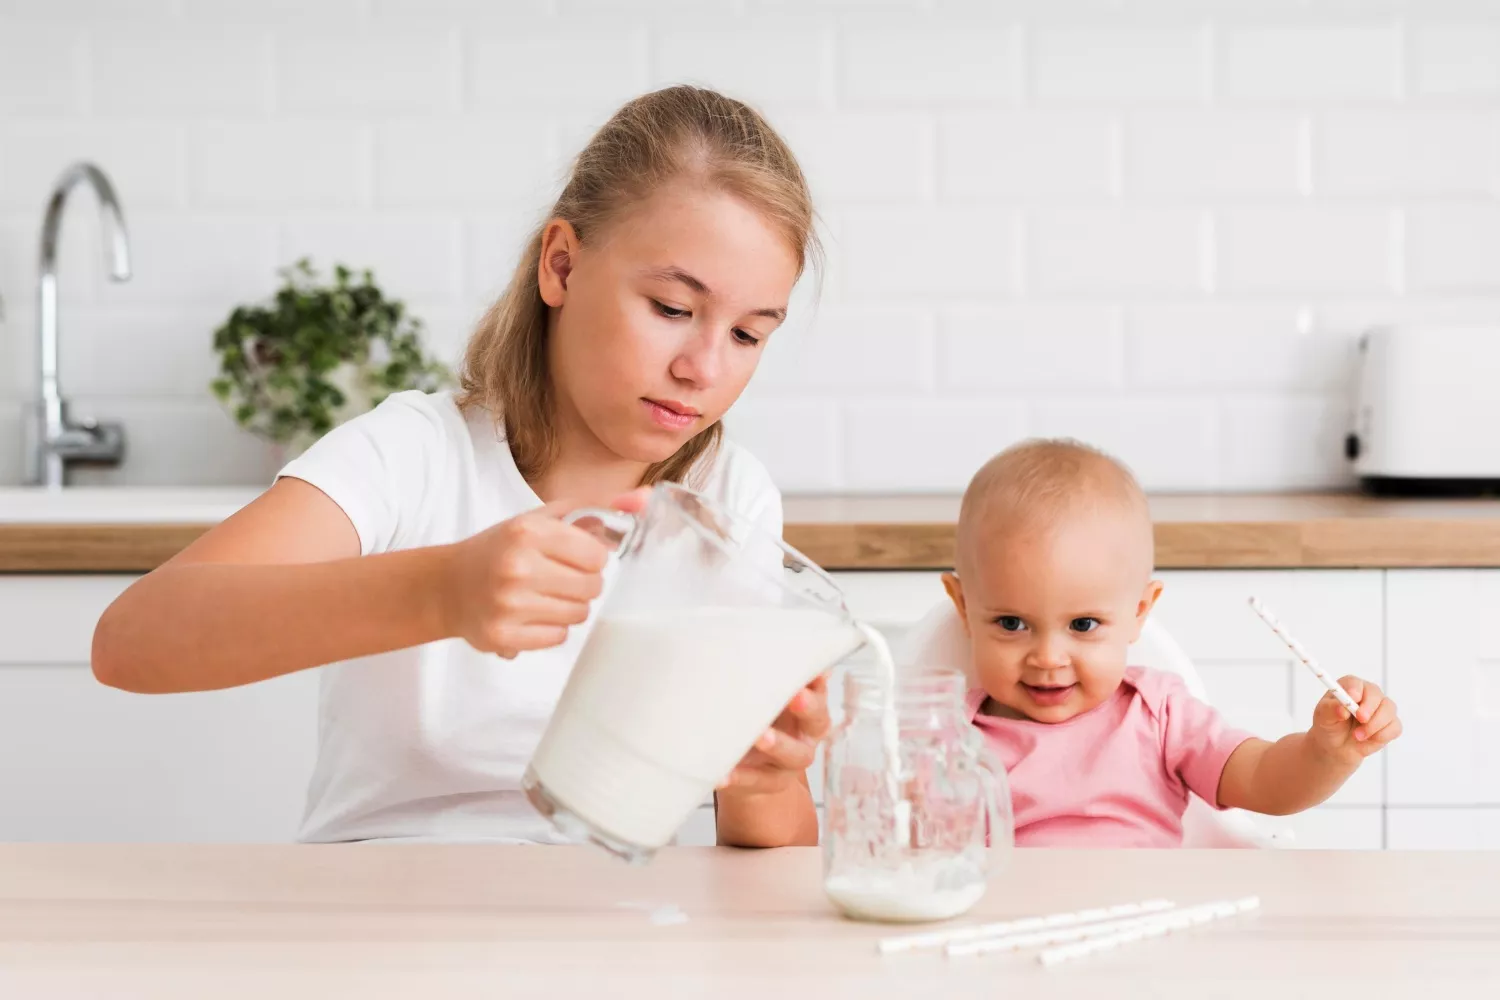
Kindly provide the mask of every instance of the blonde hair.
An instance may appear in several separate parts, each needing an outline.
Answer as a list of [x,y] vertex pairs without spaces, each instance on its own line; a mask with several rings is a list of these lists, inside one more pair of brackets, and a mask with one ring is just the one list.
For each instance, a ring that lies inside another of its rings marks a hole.
[[[799,273],[822,253],[814,231],[814,212],[805,178],[789,147],[758,112],[739,101],[699,87],[674,86],[640,96],[620,108],[597,132],[574,161],[566,184],[546,218],[569,221],[583,244],[598,239],[612,221],[670,181],[684,179],[742,198],[782,232],[796,257]],[[507,289],[489,309],[469,341],[460,375],[460,407],[485,406],[502,424],[519,471],[529,479],[544,471],[555,456],[554,401],[547,346],[549,308],[541,297],[538,274],[544,223],[531,233]],[[649,466],[642,484],[685,480],[702,459],[715,453],[724,431],[717,420],[667,459]]]
[[983,465],[966,488],[960,510],[956,542],[959,561],[975,550],[980,532],[991,518],[1002,514],[1015,524],[1046,530],[1071,513],[1108,507],[1126,511],[1142,525],[1149,546],[1152,528],[1147,497],[1133,473],[1121,462],[1100,449],[1070,438],[1030,439],[1006,449]]

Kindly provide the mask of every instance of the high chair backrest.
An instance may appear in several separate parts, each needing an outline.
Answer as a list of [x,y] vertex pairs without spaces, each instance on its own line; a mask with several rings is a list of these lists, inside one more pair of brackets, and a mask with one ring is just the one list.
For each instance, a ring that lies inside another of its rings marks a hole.
[[[925,666],[955,666],[971,675],[968,639],[956,610],[950,601],[945,600],[932,608],[914,627],[907,631],[893,652],[898,663],[921,663]],[[1268,834],[1258,829],[1248,813],[1238,810],[1215,810],[1195,796],[1190,796],[1184,822],[1184,847],[1277,847],[1289,838],[1289,834]],[[1210,701],[1202,679],[1184,650],[1158,622],[1148,619],[1137,642],[1130,647],[1128,661],[1132,665],[1175,673],[1182,677],[1190,694],[1206,703]]]

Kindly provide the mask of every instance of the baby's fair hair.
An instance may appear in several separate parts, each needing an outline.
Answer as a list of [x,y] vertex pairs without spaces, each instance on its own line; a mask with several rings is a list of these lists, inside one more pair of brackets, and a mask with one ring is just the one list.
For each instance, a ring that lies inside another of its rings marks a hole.
[[[788,146],[760,114],[746,104],[713,91],[691,86],[674,86],[640,96],[623,106],[599,129],[575,160],[564,188],[542,224],[531,232],[508,288],[484,316],[469,343],[461,372],[460,407],[483,406],[502,421],[510,450],[521,473],[531,480],[555,459],[554,401],[547,346],[549,308],[541,297],[538,273],[545,222],[558,218],[569,222],[585,247],[602,239],[611,224],[671,182],[734,195],[755,209],[783,235],[801,270],[820,254],[811,199],[803,173]],[[683,445],[675,454],[649,468],[642,482],[681,481],[717,448],[723,429],[718,421]]]
[[974,476],[965,491],[960,512],[956,539],[959,576],[963,576],[967,559],[978,550],[983,535],[996,529],[1046,532],[1068,517],[1103,511],[1117,512],[1140,525],[1149,554],[1152,530],[1147,498],[1132,472],[1122,463],[1098,448],[1070,439],[1031,439],[1010,447],[989,460]]

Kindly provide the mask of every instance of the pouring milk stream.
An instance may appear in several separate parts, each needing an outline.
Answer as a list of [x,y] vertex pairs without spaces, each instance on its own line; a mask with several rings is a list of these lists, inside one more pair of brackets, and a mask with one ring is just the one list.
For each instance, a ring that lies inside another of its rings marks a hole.
[[[725,513],[684,487],[664,483],[654,488],[646,508],[636,515],[604,510],[579,511],[570,516],[618,545],[619,571],[528,768],[523,785],[532,804],[572,838],[590,840],[631,861],[644,862],[665,845],[800,689],[868,641],[887,679],[894,675],[890,653],[878,632],[852,619],[835,584],[821,569],[772,534]],[[890,709],[882,722],[892,800],[904,806],[896,792],[900,765],[896,714]],[[905,835],[899,806],[893,835],[899,843]]]

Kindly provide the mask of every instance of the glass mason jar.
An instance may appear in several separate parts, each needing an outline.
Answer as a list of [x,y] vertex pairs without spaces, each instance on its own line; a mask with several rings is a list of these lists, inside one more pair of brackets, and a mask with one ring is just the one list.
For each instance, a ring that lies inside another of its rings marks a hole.
[[[949,669],[899,669],[894,690],[895,727],[886,722],[884,678],[873,665],[850,668],[844,682],[844,719],[830,736],[825,755],[824,889],[838,909],[857,919],[910,922],[948,919],[966,912],[983,896],[988,879],[1000,869],[1014,841],[1011,805],[1003,769],[984,751],[982,737],[965,716],[966,680],[960,671]],[[886,766],[893,743],[900,761],[894,770]]]

